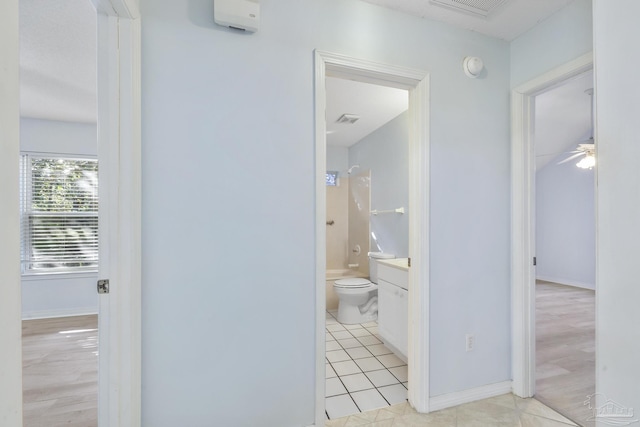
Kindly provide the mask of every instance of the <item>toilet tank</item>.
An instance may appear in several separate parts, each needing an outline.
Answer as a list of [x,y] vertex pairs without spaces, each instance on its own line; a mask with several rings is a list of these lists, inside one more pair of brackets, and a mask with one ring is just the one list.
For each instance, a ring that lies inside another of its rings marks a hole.
[[369,260],[369,280],[374,283],[378,284],[377,265],[377,259],[394,259],[396,255],[386,253],[378,252],[368,252]]

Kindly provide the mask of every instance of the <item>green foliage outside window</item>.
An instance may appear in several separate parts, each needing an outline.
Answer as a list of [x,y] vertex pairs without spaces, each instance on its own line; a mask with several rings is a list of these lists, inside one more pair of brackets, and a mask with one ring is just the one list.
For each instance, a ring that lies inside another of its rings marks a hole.
[[96,270],[98,263],[98,165],[96,160],[65,159],[24,156],[23,185],[23,271],[29,272]]

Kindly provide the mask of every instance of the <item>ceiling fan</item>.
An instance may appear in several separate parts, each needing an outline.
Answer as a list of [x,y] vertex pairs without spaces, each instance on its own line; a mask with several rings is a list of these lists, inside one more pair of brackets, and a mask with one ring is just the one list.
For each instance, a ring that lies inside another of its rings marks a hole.
[[577,158],[582,157],[582,159],[575,165],[584,169],[592,169],[595,165],[596,161],[595,156],[594,124],[593,115],[593,88],[587,90],[584,92],[591,97],[591,135],[588,139],[581,143],[579,143],[575,151],[570,152],[571,155],[567,158],[559,162],[558,164],[562,164],[568,162]]

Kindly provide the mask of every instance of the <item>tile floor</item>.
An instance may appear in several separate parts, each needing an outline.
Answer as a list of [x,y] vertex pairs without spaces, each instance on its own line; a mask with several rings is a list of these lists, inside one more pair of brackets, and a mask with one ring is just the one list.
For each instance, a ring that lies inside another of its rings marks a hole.
[[407,402],[407,364],[394,355],[382,342],[378,334],[376,322],[352,325],[342,325],[336,319],[337,315],[336,311],[329,311],[326,315],[326,409],[327,419],[333,419]]
[[389,406],[381,409],[361,413],[326,421],[325,427],[418,427],[422,426],[435,427],[560,427],[577,426],[573,422],[534,399],[521,399],[511,394],[507,394],[491,398],[465,404],[427,414],[418,414],[407,402]]

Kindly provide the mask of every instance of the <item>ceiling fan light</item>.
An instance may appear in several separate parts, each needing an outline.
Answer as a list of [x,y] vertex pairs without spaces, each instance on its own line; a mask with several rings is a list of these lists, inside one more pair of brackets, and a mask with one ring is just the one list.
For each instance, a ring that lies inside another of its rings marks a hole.
[[596,160],[594,155],[592,154],[588,154],[580,160],[576,165],[580,168],[585,169],[591,169],[595,166]]

